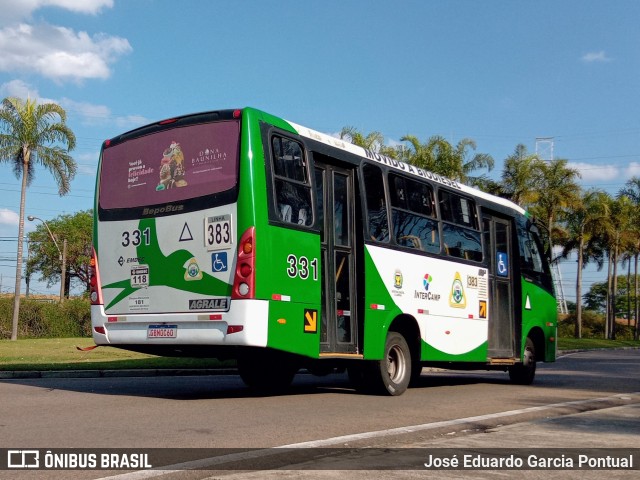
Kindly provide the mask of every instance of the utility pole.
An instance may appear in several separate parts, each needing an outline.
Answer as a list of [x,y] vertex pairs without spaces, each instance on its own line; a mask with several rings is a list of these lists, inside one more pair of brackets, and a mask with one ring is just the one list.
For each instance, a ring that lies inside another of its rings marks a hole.
[[[557,311],[562,314],[568,314],[568,309],[564,292],[562,277],[558,258],[558,260],[551,263],[552,274],[557,303]],[[538,137],[535,139],[536,143],[535,152],[539,159],[546,162],[552,162],[554,159],[554,137]],[[551,245],[551,249],[553,249],[553,245]]]
[[62,267],[61,276],[60,304],[64,301],[65,296],[66,276],[66,272],[67,250],[67,241],[66,237],[63,241],[62,257],[61,262],[61,269]]

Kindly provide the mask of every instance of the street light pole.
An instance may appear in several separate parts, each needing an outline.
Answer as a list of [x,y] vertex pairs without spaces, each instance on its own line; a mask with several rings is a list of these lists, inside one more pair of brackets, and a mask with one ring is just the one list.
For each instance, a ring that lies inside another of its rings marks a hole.
[[63,250],[61,250],[54,235],[51,231],[46,221],[38,217],[32,216],[31,215],[26,218],[30,221],[38,220],[44,224],[59,253],[59,259],[61,262],[61,276],[60,299],[60,303],[64,302],[64,298],[66,277],[66,265],[67,243],[66,239],[63,240]]

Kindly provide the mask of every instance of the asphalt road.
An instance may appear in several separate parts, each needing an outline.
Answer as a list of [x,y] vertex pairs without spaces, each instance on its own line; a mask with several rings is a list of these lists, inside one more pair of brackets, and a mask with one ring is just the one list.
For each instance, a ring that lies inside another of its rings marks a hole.
[[[412,463],[422,458],[424,448],[558,447],[593,448],[637,446],[640,438],[639,408],[640,402],[639,350],[579,352],[559,359],[556,363],[540,365],[534,386],[511,386],[506,374],[497,372],[423,372],[421,384],[399,397],[366,396],[354,392],[344,374],[318,378],[303,374],[297,376],[290,391],[286,395],[258,396],[251,393],[236,375],[176,377],[137,377],[1,380],[0,384],[0,448],[173,448],[250,448],[259,450],[228,458],[256,468],[273,467],[273,447],[286,446],[316,448],[384,448],[413,447],[416,458],[404,460]],[[105,478],[117,473],[105,471],[45,472],[3,472],[0,478]],[[381,454],[374,460],[358,450],[346,457],[342,455],[325,457],[325,466],[338,468],[352,457],[374,467],[379,460],[403,463],[395,450],[372,450]],[[429,471],[415,470],[393,471],[393,478],[466,478],[473,473],[483,479],[483,472],[453,471]],[[266,478],[265,472],[210,471],[169,473],[166,478],[217,478],[221,477]],[[268,478],[325,478],[330,472],[271,471]],[[598,472],[564,471],[562,478],[603,478],[587,476]],[[349,471],[349,478],[372,478],[360,469]],[[533,478],[541,472],[519,471],[520,478]],[[288,454],[287,461],[309,462],[308,458],[295,459]],[[145,472],[146,478],[159,472]],[[379,472],[375,478],[388,478]]]

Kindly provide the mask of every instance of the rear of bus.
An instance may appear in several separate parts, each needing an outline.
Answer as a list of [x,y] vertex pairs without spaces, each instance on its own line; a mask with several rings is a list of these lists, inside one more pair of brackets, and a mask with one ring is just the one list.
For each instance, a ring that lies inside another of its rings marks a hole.
[[[91,289],[93,338],[97,345],[109,345],[156,354],[175,354],[212,353],[204,346],[266,346],[268,303],[253,299],[254,224],[251,205],[242,211],[238,208],[241,146],[242,110],[230,110],[178,117],[143,127],[103,142],[96,191]],[[246,319],[252,319],[250,329]],[[231,299],[249,299],[237,302]]]

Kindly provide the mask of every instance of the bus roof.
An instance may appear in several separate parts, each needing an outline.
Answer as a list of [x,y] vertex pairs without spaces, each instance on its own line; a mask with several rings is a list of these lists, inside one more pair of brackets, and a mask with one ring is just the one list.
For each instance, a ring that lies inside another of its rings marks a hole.
[[441,184],[452,187],[469,195],[483,199],[512,209],[524,215],[528,214],[524,209],[515,203],[507,199],[490,194],[447,178],[438,174],[433,173],[399,160],[393,159],[375,152],[370,151],[346,141],[308,128],[297,124],[293,122],[287,121],[297,132],[301,136],[326,144],[332,147],[341,149],[353,154],[382,163],[392,168],[423,179],[427,178]]

